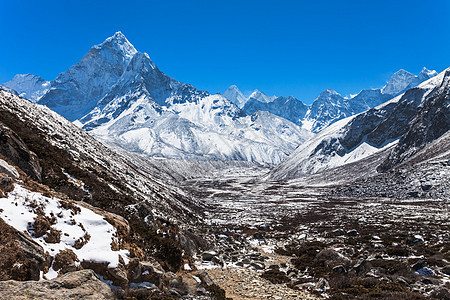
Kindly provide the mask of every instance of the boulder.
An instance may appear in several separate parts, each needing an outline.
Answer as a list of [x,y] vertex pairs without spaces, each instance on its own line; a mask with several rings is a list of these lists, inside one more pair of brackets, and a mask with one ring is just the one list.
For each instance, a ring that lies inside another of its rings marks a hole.
[[348,231],[347,230],[347,235],[353,237],[358,236],[359,234],[357,230],[353,229],[352,229]]
[[76,262],[80,262],[77,256],[72,250],[68,249],[65,250],[60,250],[55,256],[55,258],[53,264],[53,269],[56,271],[60,271],[57,273],[63,274],[65,273],[77,271],[78,269]]
[[446,266],[442,268],[442,272],[445,274],[450,276],[450,266]]
[[334,272],[339,273],[344,273],[346,272],[346,268],[342,265],[337,265],[339,266],[335,266],[333,269]]
[[32,281],[27,281],[23,282],[11,280],[0,282],[0,299],[13,299],[17,300],[28,299],[71,299],[78,300],[86,299],[99,300],[114,299],[114,295],[111,289],[105,283],[101,282],[92,270],[83,270],[75,272],[67,273],[59,277],[52,280]]
[[213,258],[216,257],[217,253],[213,251],[208,251],[210,252],[203,252],[202,255],[202,260],[205,261],[212,261]]
[[328,282],[325,278],[320,278],[318,282],[317,282],[315,286],[315,290],[320,291],[322,292],[327,290],[330,289],[330,286]]
[[5,161],[1,159],[0,160],[0,173],[4,173],[5,174],[9,177],[13,179],[19,179],[19,174],[16,169]]
[[49,264],[43,248],[38,244],[27,234],[18,231],[4,222],[1,218],[0,221],[0,280],[39,280],[41,271]]

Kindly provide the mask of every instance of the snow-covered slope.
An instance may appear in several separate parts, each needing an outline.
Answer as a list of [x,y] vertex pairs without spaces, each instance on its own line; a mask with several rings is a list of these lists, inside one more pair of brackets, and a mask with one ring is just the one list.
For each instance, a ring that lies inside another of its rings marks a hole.
[[29,100],[33,102],[37,102],[50,88],[50,82],[45,80],[39,76],[30,74],[16,74],[13,79],[1,85],[16,91],[20,96]]
[[350,106],[344,97],[343,97],[335,91],[331,89],[326,89],[315,99],[307,112],[305,116],[305,125],[308,124],[314,132],[319,132],[330,124],[338,120],[346,117],[352,115]]
[[409,123],[418,113],[420,108],[431,99],[439,86],[445,84],[446,70],[437,76],[421,84],[417,87],[408,90],[404,93],[381,105],[366,112],[343,119],[334,123],[300,146],[295,151],[290,157],[275,168],[268,177],[276,179],[292,178],[305,174],[311,174],[360,160],[394,145],[407,132]]
[[220,95],[211,95],[194,102],[189,102],[173,104],[169,107],[158,107],[147,96],[141,96],[127,109],[105,123],[92,129],[91,133],[105,141],[112,142],[130,151],[155,156],[175,158],[241,160],[275,164],[280,162],[301,143],[313,134],[284,119],[266,112],[257,113],[250,116],[240,116],[240,110]]
[[[119,263],[119,254],[127,263],[129,259],[129,250],[112,250],[113,243],[118,243],[116,228],[106,221],[104,216],[97,214],[92,210],[64,200],[52,197],[47,197],[37,192],[29,191],[16,183],[13,191],[8,194],[6,198],[0,199],[0,217],[20,232],[26,232],[47,252],[53,257],[61,251],[68,250],[72,251],[80,261],[87,261],[107,264],[109,268],[116,268]],[[50,218],[54,217],[54,223],[51,227],[59,238],[50,241],[50,232],[43,235],[37,234],[35,228],[29,225],[39,216],[44,216]],[[52,267],[43,275],[48,279],[55,278],[58,274]]]

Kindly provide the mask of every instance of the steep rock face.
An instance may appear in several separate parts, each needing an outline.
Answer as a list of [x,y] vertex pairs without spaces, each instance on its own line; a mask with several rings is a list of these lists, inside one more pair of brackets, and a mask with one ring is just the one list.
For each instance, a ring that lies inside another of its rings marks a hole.
[[84,124],[83,128],[89,130],[109,121],[116,119],[124,112],[130,113],[130,111],[148,111],[147,117],[153,116],[161,111],[161,106],[169,106],[176,103],[182,103],[195,101],[207,96],[207,92],[200,91],[196,90],[193,86],[179,82],[169,77],[160,71],[154,64],[146,53],[137,53],[131,60],[125,71],[118,81],[105,96],[99,101],[94,110],[79,120]]
[[[32,178],[37,181],[41,181],[41,176],[42,168],[36,155],[32,152],[21,138],[14,132],[4,124],[0,121],[0,154],[7,158],[22,169],[26,173]],[[2,120],[6,119],[4,115],[0,111],[0,116]]]
[[[430,116],[436,113],[436,123],[443,124],[446,114],[441,102],[440,109],[421,109],[421,107],[434,107],[436,92],[440,86],[447,86],[446,80],[447,76],[445,71],[429,80],[380,106],[363,113],[336,122],[302,145],[286,160],[274,169],[270,176],[277,179],[298,177],[303,174],[310,174],[320,172],[328,169],[357,161],[390,147],[396,143],[398,139],[405,137],[411,122],[416,118],[423,119],[421,111],[428,111]],[[432,132],[433,139],[440,134]],[[411,140],[416,140],[411,136]]]
[[28,281],[24,282],[16,281],[0,281],[0,297],[4,299],[9,299],[13,294],[15,299],[74,299],[111,300],[115,299],[113,292],[105,283],[101,282],[94,272],[91,270],[84,270],[65,274],[58,278],[47,281]]
[[1,85],[16,91],[20,96],[29,100],[33,102],[37,102],[50,88],[51,83],[45,80],[39,76],[30,74],[16,74],[12,80],[7,82]]
[[447,71],[438,91],[433,94],[428,101],[426,101],[415,116],[408,125],[407,131],[402,137],[385,162],[380,166],[380,170],[386,170],[391,168],[417,153],[421,148],[445,134],[450,128],[450,71]]
[[[46,265],[47,259],[44,252],[44,249],[38,244],[27,234],[18,231],[3,221],[0,217],[0,281],[9,280],[39,280],[40,276],[40,271],[42,271]],[[2,198],[0,201],[5,201]]]
[[71,121],[77,120],[86,114],[94,108],[96,104],[117,81],[123,73],[131,59],[136,52],[135,48],[131,45],[122,33],[118,32],[101,44],[93,47],[90,50],[78,63],[59,75],[51,84],[51,88],[39,101],[39,103],[45,105],[65,117]]

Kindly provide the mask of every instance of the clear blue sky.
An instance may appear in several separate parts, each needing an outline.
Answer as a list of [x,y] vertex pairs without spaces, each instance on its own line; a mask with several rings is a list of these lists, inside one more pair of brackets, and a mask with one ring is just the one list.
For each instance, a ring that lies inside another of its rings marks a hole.
[[17,73],[33,73],[50,80],[75,63],[95,44],[99,43],[120,29],[140,52],[147,52],[163,72],[177,79],[213,93],[222,92],[231,84],[237,84],[244,92],[257,88],[268,94],[293,95],[309,104],[324,88],[332,88],[344,95],[356,93],[361,89],[381,87],[396,70],[402,68],[417,74],[423,66],[440,71],[450,66],[450,0],[370,1],[361,0],[349,1],[248,1],[244,0],[164,1],[70,1],[0,0],[0,82],[8,81]]

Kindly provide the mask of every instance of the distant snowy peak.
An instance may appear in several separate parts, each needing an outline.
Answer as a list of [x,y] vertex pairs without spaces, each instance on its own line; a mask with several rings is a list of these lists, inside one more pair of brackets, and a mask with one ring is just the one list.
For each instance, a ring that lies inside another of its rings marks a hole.
[[240,108],[242,108],[248,100],[238,88],[236,85],[231,85],[222,95],[229,100],[235,104]]
[[[299,100],[292,96],[287,97],[279,97],[272,101],[273,102],[264,103],[252,98],[243,106],[243,111],[248,114],[252,114],[259,111],[266,111],[286,119],[298,125],[302,126],[302,121],[305,115],[308,110],[308,106],[307,106]],[[304,130],[306,128],[303,126]]]
[[410,88],[414,87],[427,80],[439,74],[435,71],[431,71],[424,67],[421,72],[417,76],[413,74],[402,69],[393,74],[386,86],[382,88],[381,93],[391,95],[397,95],[401,93]]
[[33,102],[37,102],[50,88],[50,82],[45,80],[39,76],[30,74],[16,74],[12,80],[7,82],[2,85],[6,87],[16,91],[20,96]]
[[263,103],[268,103],[273,101],[277,98],[274,94],[274,96],[268,96],[265,94],[256,89],[252,92],[252,94],[248,97],[249,101],[250,99],[254,99],[259,101]]
[[406,89],[416,78],[417,77],[413,74],[402,69],[393,74],[393,75],[388,82],[386,86],[382,89],[382,93],[385,94],[394,95],[399,93]]
[[422,82],[431,78],[439,74],[438,73],[438,72],[434,70],[428,70],[425,66],[420,73],[419,72],[418,79]]

